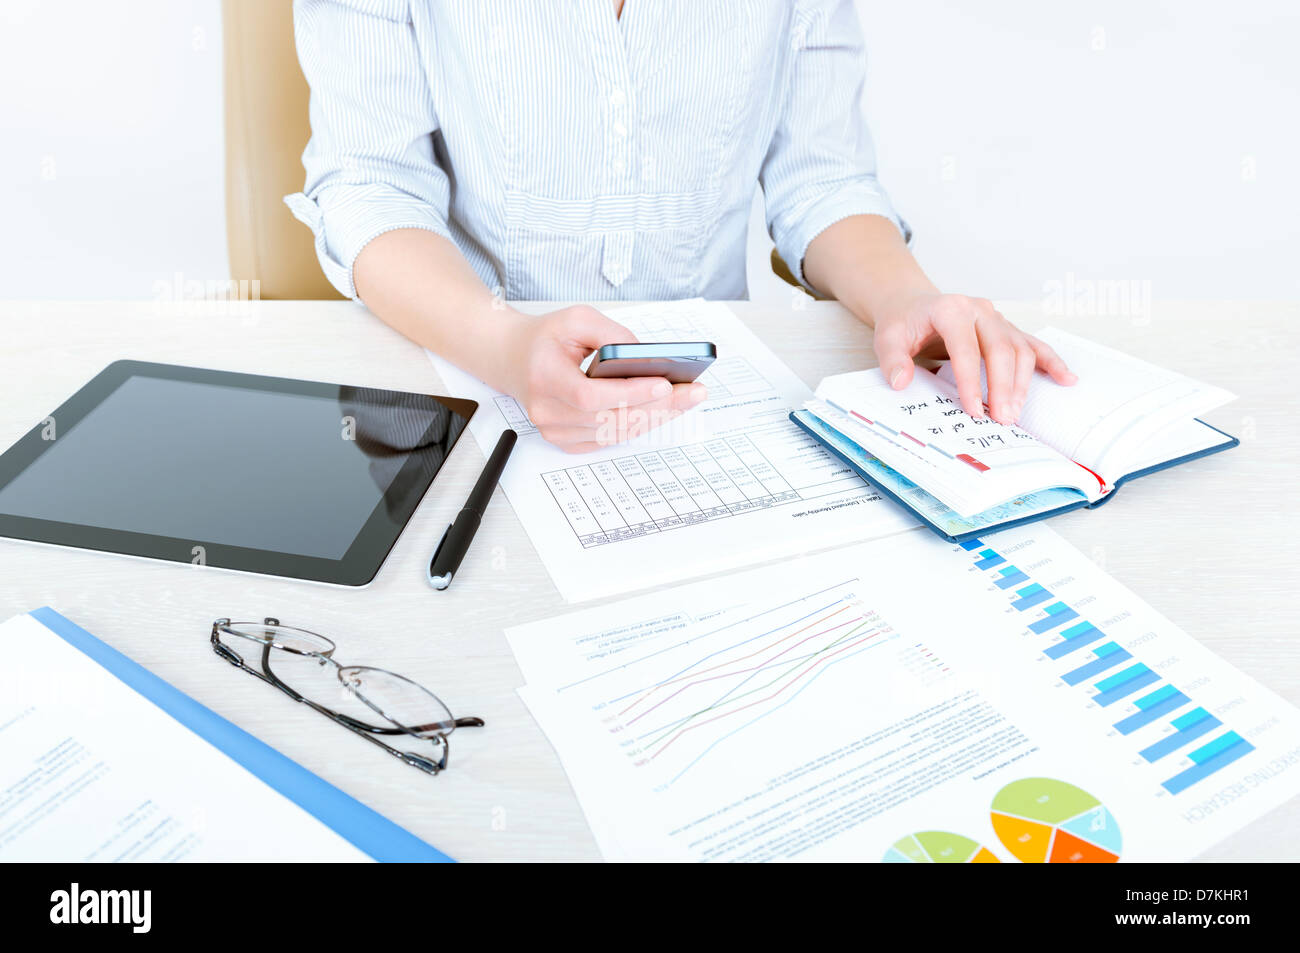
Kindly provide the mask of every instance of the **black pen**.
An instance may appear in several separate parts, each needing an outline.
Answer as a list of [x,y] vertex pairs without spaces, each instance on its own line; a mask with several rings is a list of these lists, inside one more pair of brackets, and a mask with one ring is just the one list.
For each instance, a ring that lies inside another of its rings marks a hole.
[[449,586],[480,525],[481,519],[517,440],[517,433],[512,429],[506,429],[501,435],[479,478],[460,512],[448,527],[432,557],[427,576],[429,583],[436,589],[443,590]]

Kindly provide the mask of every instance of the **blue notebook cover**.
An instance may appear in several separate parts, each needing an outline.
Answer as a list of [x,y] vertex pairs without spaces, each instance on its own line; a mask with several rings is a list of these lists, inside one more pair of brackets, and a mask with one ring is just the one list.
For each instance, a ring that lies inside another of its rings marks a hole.
[[339,834],[378,862],[451,862],[451,858],[359,802],[201,704],[98,639],[51,608],[45,607],[32,611],[30,615],[75,648],[84,653],[123,682]]
[[1079,508],[1095,508],[1113,498],[1119,487],[1128,481],[1240,445],[1239,440],[1202,421],[1197,421],[1227,438],[1223,443],[1128,474],[1118,480],[1110,493],[1092,504],[1078,491],[1067,489],[1050,489],[1030,494],[971,517],[963,517],[945,507],[911,481],[805,410],[790,412],[789,419],[819,442],[887,497],[912,512],[923,524],[945,540],[960,543],[978,539],[981,535],[1035,522]]

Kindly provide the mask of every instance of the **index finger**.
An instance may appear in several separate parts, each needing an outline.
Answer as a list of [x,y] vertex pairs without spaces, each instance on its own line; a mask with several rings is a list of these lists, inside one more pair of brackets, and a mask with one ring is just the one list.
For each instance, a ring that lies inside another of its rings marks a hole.
[[978,420],[984,418],[983,403],[981,398],[980,351],[977,335],[973,326],[963,323],[944,334],[944,342],[950,358],[959,395],[963,408],[971,417]]
[[1027,340],[1035,355],[1038,366],[1051,376],[1058,384],[1069,386],[1077,382],[1078,378],[1068,367],[1063,359],[1048,344],[1029,334]]
[[572,407],[588,413],[593,413],[603,410],[635,406],[666,398],[673,392],[672,384],[664,377],[609,378],[599,379],[588,378],[575,368],[575,376],[570,378],[558,396]]

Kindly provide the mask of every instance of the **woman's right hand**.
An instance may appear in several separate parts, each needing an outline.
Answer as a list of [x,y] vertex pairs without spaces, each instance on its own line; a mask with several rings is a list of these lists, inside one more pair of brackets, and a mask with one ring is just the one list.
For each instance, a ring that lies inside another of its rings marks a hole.
[[589,353],[606,344],[637,343],[636,335],[591,307],[577,305],[536,317],[520,314],[504,350],[506,358],[501,377],[504,389],[518,399],[543,438],[569,452],[578,453],[624,441],[664,424],[700,403],[708,395],[705,386],[698,383],[673,385],[662,377],[615,379],[589,379],[579,367]]
[[518,312],[488,290],[451,240],[422,228],[399,228],[385,232],[364,246],[352,267],[358,295],[372,311],[393,328],[491,386],[517,398],[544,438],[570,452],[581,452],[623,441],[666,423],[703,400],[708,392],[702,384],[671,385],[663,378],[589,380],[579,367],[589,354],[604,344],[636,343],[634,334],[589,306],[573,306],[538,317]]

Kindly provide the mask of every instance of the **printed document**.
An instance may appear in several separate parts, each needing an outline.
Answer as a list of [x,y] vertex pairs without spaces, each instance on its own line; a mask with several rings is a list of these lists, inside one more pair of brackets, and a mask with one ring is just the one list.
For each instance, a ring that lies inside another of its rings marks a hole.
[[430,353],[450,394],[480,402],[469,428],[486,454],[506,427],[515,428],[520,438],[500,483],[561,594],[569,601],[580,601],[665,584],[768,559],[896,533],[916,525],[913,517],[881,496],[855,472],[787,419],[789,412],[811,396],[809,388],[722,303],[679,300],[607,311],[644,341],[713,341],[719,358],[699,380],[709,388],[708,400],[667,426],[630,442],[580,455],[567,454],[542,439],[519,404]]
[[1051,531],[1038,524],[957,546],[918,531],[512,628],[507,635],[528,683],[520,693],[558,753],[605,857],[617,860],[729,861],[1054,862],[1170,861],[1194,857],[1300,792],[1300,711],[1211,653]]
[[18,615],[0,625],[0,645],[6,661],[0,668],[0,862],[245,861],[369,861],[362,851],[28,615]]

